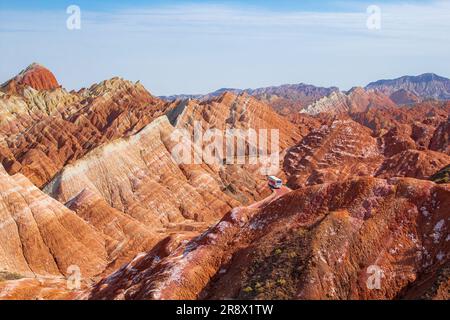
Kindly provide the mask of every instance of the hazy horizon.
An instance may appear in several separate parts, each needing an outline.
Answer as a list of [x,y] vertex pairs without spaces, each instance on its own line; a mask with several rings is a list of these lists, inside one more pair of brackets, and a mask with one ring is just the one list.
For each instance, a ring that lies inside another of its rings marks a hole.
[[[445,1],[380,1],[376,2],[308,1],[300,3],[293,1],[242,2],[208,1],[142,1],[134,0],[121,5],[118,1],[91,4],[87,1],[53,3],[49,1],[1,1],[0,22],[0,46],[4,63],[0,70],[0,82],[4,82],[33,62],[41,63],[53,72],[63,87],[76,90],[115,76],[142,83],[153,95],[204,94],[223,88],[235,88],[244,89],[302,83],[347,90],[355,86],[364,86],[373,81],[427,73],[433,73],[449,78],[450,66],[442,62],[449,56],[450,3]],[[70,15],[65,11],[73,3],[81,8],[81,30],[69,30],[65,24]],[[381,8],[381,30],[368,30],[366,23],[368,18],[367,7],[374,4]]]

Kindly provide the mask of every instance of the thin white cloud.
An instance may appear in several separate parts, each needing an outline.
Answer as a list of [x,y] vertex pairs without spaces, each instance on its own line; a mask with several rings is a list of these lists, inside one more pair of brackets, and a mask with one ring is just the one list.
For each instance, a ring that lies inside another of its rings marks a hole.
[[[438,1],[430,4],[384,4],[380,6],[382,10],[382,29],[378,34],[374,32],[370,33],[366,27],[367,12],[363,11],[357,12],[279,12],[262,9],[257,7],[199,4],[190,4],[152,8],[131,9],[104,13],[96,12],[82,11],[84,29],[94,32],[152,32],[204,34],[245,35],[265,35],[288,36],[315,33],[320,36],[324,32],[329,35],[345,33],[349,36],[360,35],[368,36],[372,35],[398,38],[413,36],[447,40],[450,26],[450,1]],[[66,12],[26,12],[2,11],[0,15],[0,29],[2,33],[9,32],[64,31]]]
[[[99,23],[99,14],[87,14],[87,18],[93,23],[100,24],[109,20],[116,27],[124,28],[129,31],[159,29],[163,27],[172,27],[180,30],[220,32],[232,30],[238,33],[248,30],[253,32],[285,29],[290,32],[309,32],[324,29],[331,31],[359,32],[366,33],[366,24],[367,15],[366,11],[332,12],[280,12],[267,10],[256,7],[245,7],[221,5],[207,5],[191,4],[166,7],[128,10],[105,14]],[[450,1],[438,1],[433,3],[423,4],[381,4],[383,28],[393,35],[401,36],[409,33],[436,35],[442,36],[448,33],[446,28],[450,27]]]

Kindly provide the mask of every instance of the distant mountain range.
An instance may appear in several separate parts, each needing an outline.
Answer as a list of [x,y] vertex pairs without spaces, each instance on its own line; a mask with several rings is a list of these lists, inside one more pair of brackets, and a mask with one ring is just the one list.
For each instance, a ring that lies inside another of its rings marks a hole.
[[[246,93],[259,99],[266,103],[270,104],[275,110],[282,114],[288,114],[299,111],[323,98],[340,91],[338,87],[319,87],[312,85],[301,83],[299,84],[290,84],[252,89],[222,88],[213,92],[204,95],[200,94],[186,94],[167,96],[161,96],[162,100],[170,101],[190,99],[194,99],[203,101],[219,96],[228,91],[237,94]],[[450,79],[431,73],[427,73],[417,76],[404,76],[396,79],[380,80],[368,84],[364,89],[368,91],[373,90],[379,91],[389,97],[397,104],[410,104],[430,99],[439,100],[450,100]]]
[[417,76],[404,76],[396,79],[386,80],[380,80],[373,82],[366,86],[366,89],[371,90],[378,90],[385,94],[390,96],[401,90],[406,91],[423,99],[450,100],[450,79],[431,73],[427,73]]
[[279,86],[272,86],[253,89],[222,88],[213,92],[203,95],[192,95],[186,94],[159,97],[168,101],[174,101],[178,99],[194,99],[204,101],[209,100],[212,98],[221,96],[225,92],[231,92],[235,94],[240,94],[245,93],[271,105],[276,111],[282,114],[288,114],[293,112],[297,112],[319,99],[329,95],[340,90],[336,87],[327,88],[301,83],[299,84],[287,84]]

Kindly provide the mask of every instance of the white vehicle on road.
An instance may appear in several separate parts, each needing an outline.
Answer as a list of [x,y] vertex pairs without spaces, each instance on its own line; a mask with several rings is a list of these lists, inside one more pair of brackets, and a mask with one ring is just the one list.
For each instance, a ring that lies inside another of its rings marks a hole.
[[283,184],[282,180],[274,176],[269,176],[268,179],[268,183],[271,188],[278,189],[282,188]]

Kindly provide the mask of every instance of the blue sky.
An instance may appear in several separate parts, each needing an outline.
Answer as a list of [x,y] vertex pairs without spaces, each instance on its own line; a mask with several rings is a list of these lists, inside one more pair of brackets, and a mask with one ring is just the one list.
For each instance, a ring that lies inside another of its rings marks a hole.
[[[276,1],[145,1],[141,0],[127,1],[0,1],[0,49],[3,55],[0,70],[0,81],[5,81],[32,62],[39,62],[53,71],[62,85],[69,89],[78,89],[114,76],[120,76],[132,80],[140,80],[153,94],[162,95],[181,93],[205,93],[223,87],[253,88],[257,87],[302,82],[345,89],[379,79],[430,72],[450,77],[450,65],[447,60],[450,55],[450,1],[300,1],[296,0]],[[81,8],[81,30],[67,30],[66,25],[66,7],[73,3]],[[374,4],[381,8],[381,30],[370,30],[366,27],[367,7]]]

